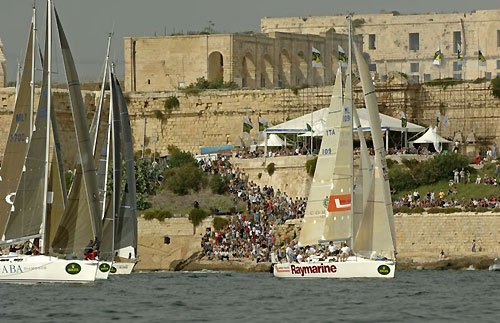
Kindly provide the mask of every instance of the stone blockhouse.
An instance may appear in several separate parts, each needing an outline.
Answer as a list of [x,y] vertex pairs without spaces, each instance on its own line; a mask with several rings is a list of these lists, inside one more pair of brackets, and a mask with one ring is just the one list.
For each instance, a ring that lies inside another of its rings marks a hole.
[[7,83],[6,80],[6,73],[7,75],[6,66],[6,60],[3,53],[3,44],[0,38],[0,87],[5,87]]
[[[370,69],[384,79],[390,71],[405,73],[414,81],[422,82],[434,79],[450,77],[466,79],[475,79],[479,77],[493,78],[500,74],[500,10],[478,10],[473,12],[463,13],[451,13],[439,14],[435,13],[403,15],[397,12],[376,14],[353,15],[353,23],[357,35],[361,35],[363,39],[363,51],[370,59]],[[307,34],[320,34],[333,27],[338,33],[346,33],[346,20],[344,15],[332,16],[265,18],[261,19],[261,31],[265,33],[278,32],[285,32]],[[442,53],[442,61],[440,66],[433,65],[434,54],[439,46]],[[485,66],[478,66],[478,52],[480,48],[487,61]],[[460,45],[464,60],[462,64],[458,64],[457,44]]]
[[[269,88],[295,86],[304,84],[313,85],[331,84],[338,65],[338,45],[347,48],[347,35],[336,33],[332,30],[325,30],[314,35],[281,32],[198,35],[187,35],[152,37],[125,37],[124,42],[125,70],[125,90],[144,92],[170,90],[181,88],[194,82],[202,76],[209,81],[223,80],[225,82],[232,81],[244,88]],[[312,47],[320,51],[322,67],[312,67]]]

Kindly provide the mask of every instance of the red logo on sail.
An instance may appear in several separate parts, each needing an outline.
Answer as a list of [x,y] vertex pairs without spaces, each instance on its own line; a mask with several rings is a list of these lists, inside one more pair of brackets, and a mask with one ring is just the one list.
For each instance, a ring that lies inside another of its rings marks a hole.
[[351,210],[351,196],[350,194],[346,194],[344,195],[331,195],[329,199],[328,206],[327,208],[328,212],[334,212],[347,211]]

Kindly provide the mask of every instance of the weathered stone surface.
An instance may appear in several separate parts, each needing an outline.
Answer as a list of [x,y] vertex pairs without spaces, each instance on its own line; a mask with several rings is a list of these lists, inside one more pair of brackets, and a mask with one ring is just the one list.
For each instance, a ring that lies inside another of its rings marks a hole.
[[[408,74],[409,79],[417,78],[423,82],[426,75],[432,79],[458,76],[467,79],[474,79],[484,76],[486,71],[494,78],[498,73],[496,61],[500,59],[500,47],[498,47],[500,24],[498,18],[500,10],[477,10],[470,12],[407,14],[401,14],[394,12],[375,14],[355,14],[352,19],[356,34],[363,35],[363,51],[372,64],[376,64],[376,72],[380,75],[386,75],[392,71]],[[266,17],[261,19],[261,31],[266,33],[275,32],[287,32],[305,34],[319,34],[333,27],[339,33],[347,33],[345,15],[330,16],[292,17],[270,18]],[[457,49],[455,41],[460,42],[462,53],[465,58],[462,68],[456,67]],[[415,50],[410,47],[410,33],[419,33],[419,47]],[[478,68],[478,45],[487,59],[487,66]],[[433,57],[439,45],[443,58],[440,66],[433,65]],[[371,47],[370,36],[374,40]],[[411,63],[419,65],[411,67]]]
[[[398,254],[398,268],[405,269],[464,269],[472,265],[477,269],[486,269],[500,253],[500,215],[495,213],[461,213],[448,215],[442,214],[435,214],[395,215],[395,224]],[[261,271],[265,272],[269,270],[269,264],[257,264],[244,260],[233,259],[231,262],[198,260],[198,254],[201,250],[200,241],[206,227],[212,227],[212,218],[207,219],[196,230],[194,235],[192,226],[187,218],[176,218],[158,222],[157,220],[147,221],[139,218],[139,262],[136,270],[170,270],[175,268],[185,270],[198,270]],[[278,235],[277,243],[293,237],[300,225],[300,220],[290,220],[276,228]],[[477,252],[471,252],[471,246],[473,238],[477,243]],[[441,260],[438,255],[442,249],[447,257]],[[170,237],[170,244],[164,244],[164,236]]]
[[[162,91],[182,88],[181,84],[188,85],[203,77],[208,81],[224,80],[225,82],[232,81],[242,87],[251,88],[270,88],[304,84],[315,85],[331,84],[338,65],[338,44],[347,49],[347,35],[325,30],[321,33],[313,35],[290,34],[285,32],[217,34],[207,35],[186,35],[151,37],[125,37],[124,42],[125,70],[125,90],[130,91]],[[321,52],[322,67],[312,67],[311,58],[312,46]]]

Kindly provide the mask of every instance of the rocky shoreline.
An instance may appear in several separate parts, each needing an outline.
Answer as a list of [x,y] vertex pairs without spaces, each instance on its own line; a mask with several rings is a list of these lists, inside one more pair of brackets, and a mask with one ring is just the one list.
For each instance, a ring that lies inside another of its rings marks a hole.
[[[398,260],[397,265],[397,270],[463,270],[473,268],[477,270],[487,270],[490,265],[494,263],[494,258],[487,256],[479,255],[481,256],[451,257],[438,260],[433,260],[429,259],[416,261],[409,258],[403,258]],[[173,262],[170,268],[171,271],[200,271],[204,270],[232,272],[270,272],[271,263],[256,263],[247,259],[234,259],[226,261],[198,259],[199,254],[195,254],[189,259],[182,261]]]
[[[234,259],[227,261],[199,259],[199,253],[195,253],[190,259],[176,261],[172,262],[169,271],[202,271],[206,270],[210,271],[260,273],[270,272],[272,263],[267,262],[261,263],[257,263],[248,259]],[[494,258],[487,256],[468,256],[464,257],[451,257],[439,260],[424,260],[414,261],[413,259],[405,258],[399,259],[396,268],[399,270],[465,270],[469,269],[480,270],[487,270],[490,265],[494,263]],[[142,271],[148,271],[152,272],[157,270],[139,270]]]

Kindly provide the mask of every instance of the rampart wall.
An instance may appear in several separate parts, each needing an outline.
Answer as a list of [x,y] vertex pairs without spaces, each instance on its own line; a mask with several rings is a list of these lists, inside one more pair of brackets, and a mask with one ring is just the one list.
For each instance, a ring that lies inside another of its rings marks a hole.
[[[310,112],[314,108],[322,108],[329,105],[332,87],[302,89],[295,93],[289,89],[263,90],[205,91],[195,95],[188,95],[182,92],[126,93],[134,139],[134,150],[141,151],[144,143],[146,150],[156,151],[162,155],[168,154],[167,145],[173,145],[198,154],[200,147],[227,144],[241,145],[242,129],[242,118],[248,115],[253,121],[254,127],[250,133],[253,138],[258,138],[258,126],[257,122],[259,114],[272,124],[277,124]],[[452,138],[459,131],[464,139],[472,132],[476,139],[484,143],[500,145],[500,100],[492,96],[489,82],[476,84],[472,83],[464,83],[451,86],[421,86],[417,84],[409,84],[402,78],[393,74],[387,82],[377,83],[377,94],[380,112],[399,118],[404,111],[410,121],[423,125],[436,125],[436,114],[442,115],[439,124],[440,134],[445,137]],[[62,131],[63,145],[67,147],[67,155],[63,156],[67,162],[71,161],[76,152],[73,144],[74,136],[68,97],[64,90],[56,90],[55,95],[55,105]],[[14,88],[0,89],[0,155],[3,151],[12,116],[15,93]],[[98,94],[94,92],[84,92],[84,99],[91,112],[95,109]],[[164,104],[169,96],[177,96],[180,106],[169,111],[165,109]],[[364,106],[361,88],[355,87],[355,102],[358,107]],[[89,113],[89,121],[93,113]]]

